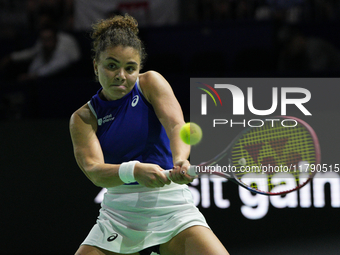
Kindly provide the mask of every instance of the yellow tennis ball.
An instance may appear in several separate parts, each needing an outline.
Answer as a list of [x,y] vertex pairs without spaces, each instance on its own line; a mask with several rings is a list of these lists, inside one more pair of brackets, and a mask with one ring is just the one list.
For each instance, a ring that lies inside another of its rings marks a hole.
[[183,125],[180,130],[180,137],[184,143],[191,145],[194,145],[200,142],[202,138],[202,131],[199,125],[198,125],[194,123],[190,122]]

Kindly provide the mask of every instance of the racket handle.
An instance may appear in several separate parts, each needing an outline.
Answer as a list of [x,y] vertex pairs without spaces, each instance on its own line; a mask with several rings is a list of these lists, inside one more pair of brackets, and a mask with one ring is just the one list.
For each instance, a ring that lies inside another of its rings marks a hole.
[[193,177],[197,175],[196,170],[196,166],[192,165],[190,165],[189,170],[188,168],[187,174]]
[[[190,166],[187,171],[187,174],[193,177],[197,176],[196,175],[195,167],[194,165],[190,165]],[[170,181],[171,181],[170,174],[171,170],[167,170],[166,172],[165,170],[165,174]]]

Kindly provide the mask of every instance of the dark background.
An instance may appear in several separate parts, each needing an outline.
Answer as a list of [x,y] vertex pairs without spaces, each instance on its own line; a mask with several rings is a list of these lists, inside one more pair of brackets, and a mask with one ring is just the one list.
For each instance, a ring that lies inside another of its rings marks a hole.
[[[1,215],[0,228],[2,232],[0,254],[73,254],[86,236],[95,222],[100,206],[94,203],[94,199],[101,189],[93,185],[78,168],[74,159],[68,127],[69,117],[74,111],[89,100],[100,86],[94,80],[90,54],[90,42],[88,31],[69,31],[75,36],[81,47],[82,59],[72,67],[57,76],[38,80],[31,86],[24,83],[9,82],[10,70],[2,74],[0,90],[1,96],[10,93],[21,92],[28,97],[26,103],[13,110],[2,100],[0,117]],[[189,92],[190,77],[339,77],[339,70],[327,70],[319,71],[301,70],[279,71],[277,67],[280,45],[277,40],[277,34],[283,22],[276,19],[257,21],[251,18],[218,20],[188,20],[181,10],[182,18],[178,25],[157,27],[153,26],[140,28],[140,35],[146,46],[148,57],[144,70],[154,69],[162,73],[172,86],[175,93],[182,106],[186,120],[190,121]],[[227,183],[224,186],[224,196],[230,200],[231,206],[226,209],[219,209],[212,203],[210,208],[199,207],[206,217],[208,222],[231,254],[338,254],[339,248],[338,241],[340,237],[339,208],[333,208],[330,203],[329,186],[325,185],[326,195],[326,205],[322,208],[290,208],[278,209],[270,206],[268,214],[264,218],[257,220],[250,220],[241,215],[240,208],[242,204],[238,196],[238,186]],[[311,88],[312,102],[308,107],[315,115],[311,123],[319,135],[322,152],[323,163],[340,163],[338,156],[339,145],[339,86],[326,87],[321,84]],[[312,17],[296,23],[305,34],[322,38],[340,48],[339,27],[340,23],[336,18]],[[1,38],[1,57],[12,51],[30,46],[37,35],[24,31],[14,38]]]

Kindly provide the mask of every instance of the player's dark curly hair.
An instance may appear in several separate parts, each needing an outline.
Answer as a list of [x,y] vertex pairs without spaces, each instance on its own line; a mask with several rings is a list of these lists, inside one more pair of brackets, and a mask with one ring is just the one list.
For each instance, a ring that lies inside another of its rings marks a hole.
[[120,45],[125,47],[128,46],[136,49],[139,53],[141,60],[141,67],[144,62],[146,57],[145,47],[143,43],[138,36],[139,30],[137,21],[131,15],[125,14],[124,16],[118,15],[111,18],[105,20],[101,20],[97,23],[92,26],[93,30],[91,36],[93,40],[93,46],[92,50],[94,54],[92,59],[99,60],[99,56],[101,52],[105,50],[109,47],[116,46]]

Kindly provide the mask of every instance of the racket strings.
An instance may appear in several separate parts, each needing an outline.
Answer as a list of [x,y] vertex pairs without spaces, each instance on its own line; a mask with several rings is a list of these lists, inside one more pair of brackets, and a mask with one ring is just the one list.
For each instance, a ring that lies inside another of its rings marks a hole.
[[[247,185],[251,185],[252,188],[269,192],[278,187],[282,189],[294,188],[306,182],[311,174],[310,168],[307,168],[308,164],[314,164],[316,161],[314,141],[308,130],[301,124],[294,126],[295,122],[290,124],[293,126],[287,127],[288,120],[285,126],[282,126],[281,123],[274,123],[266,121],[263,127],[249,129],[238,141],[234,146],[232,150],[232,162],[236,169],[235,177],[242,182],[248,182]],[[249,183],[249,182],[256,177],[256,182]]]

